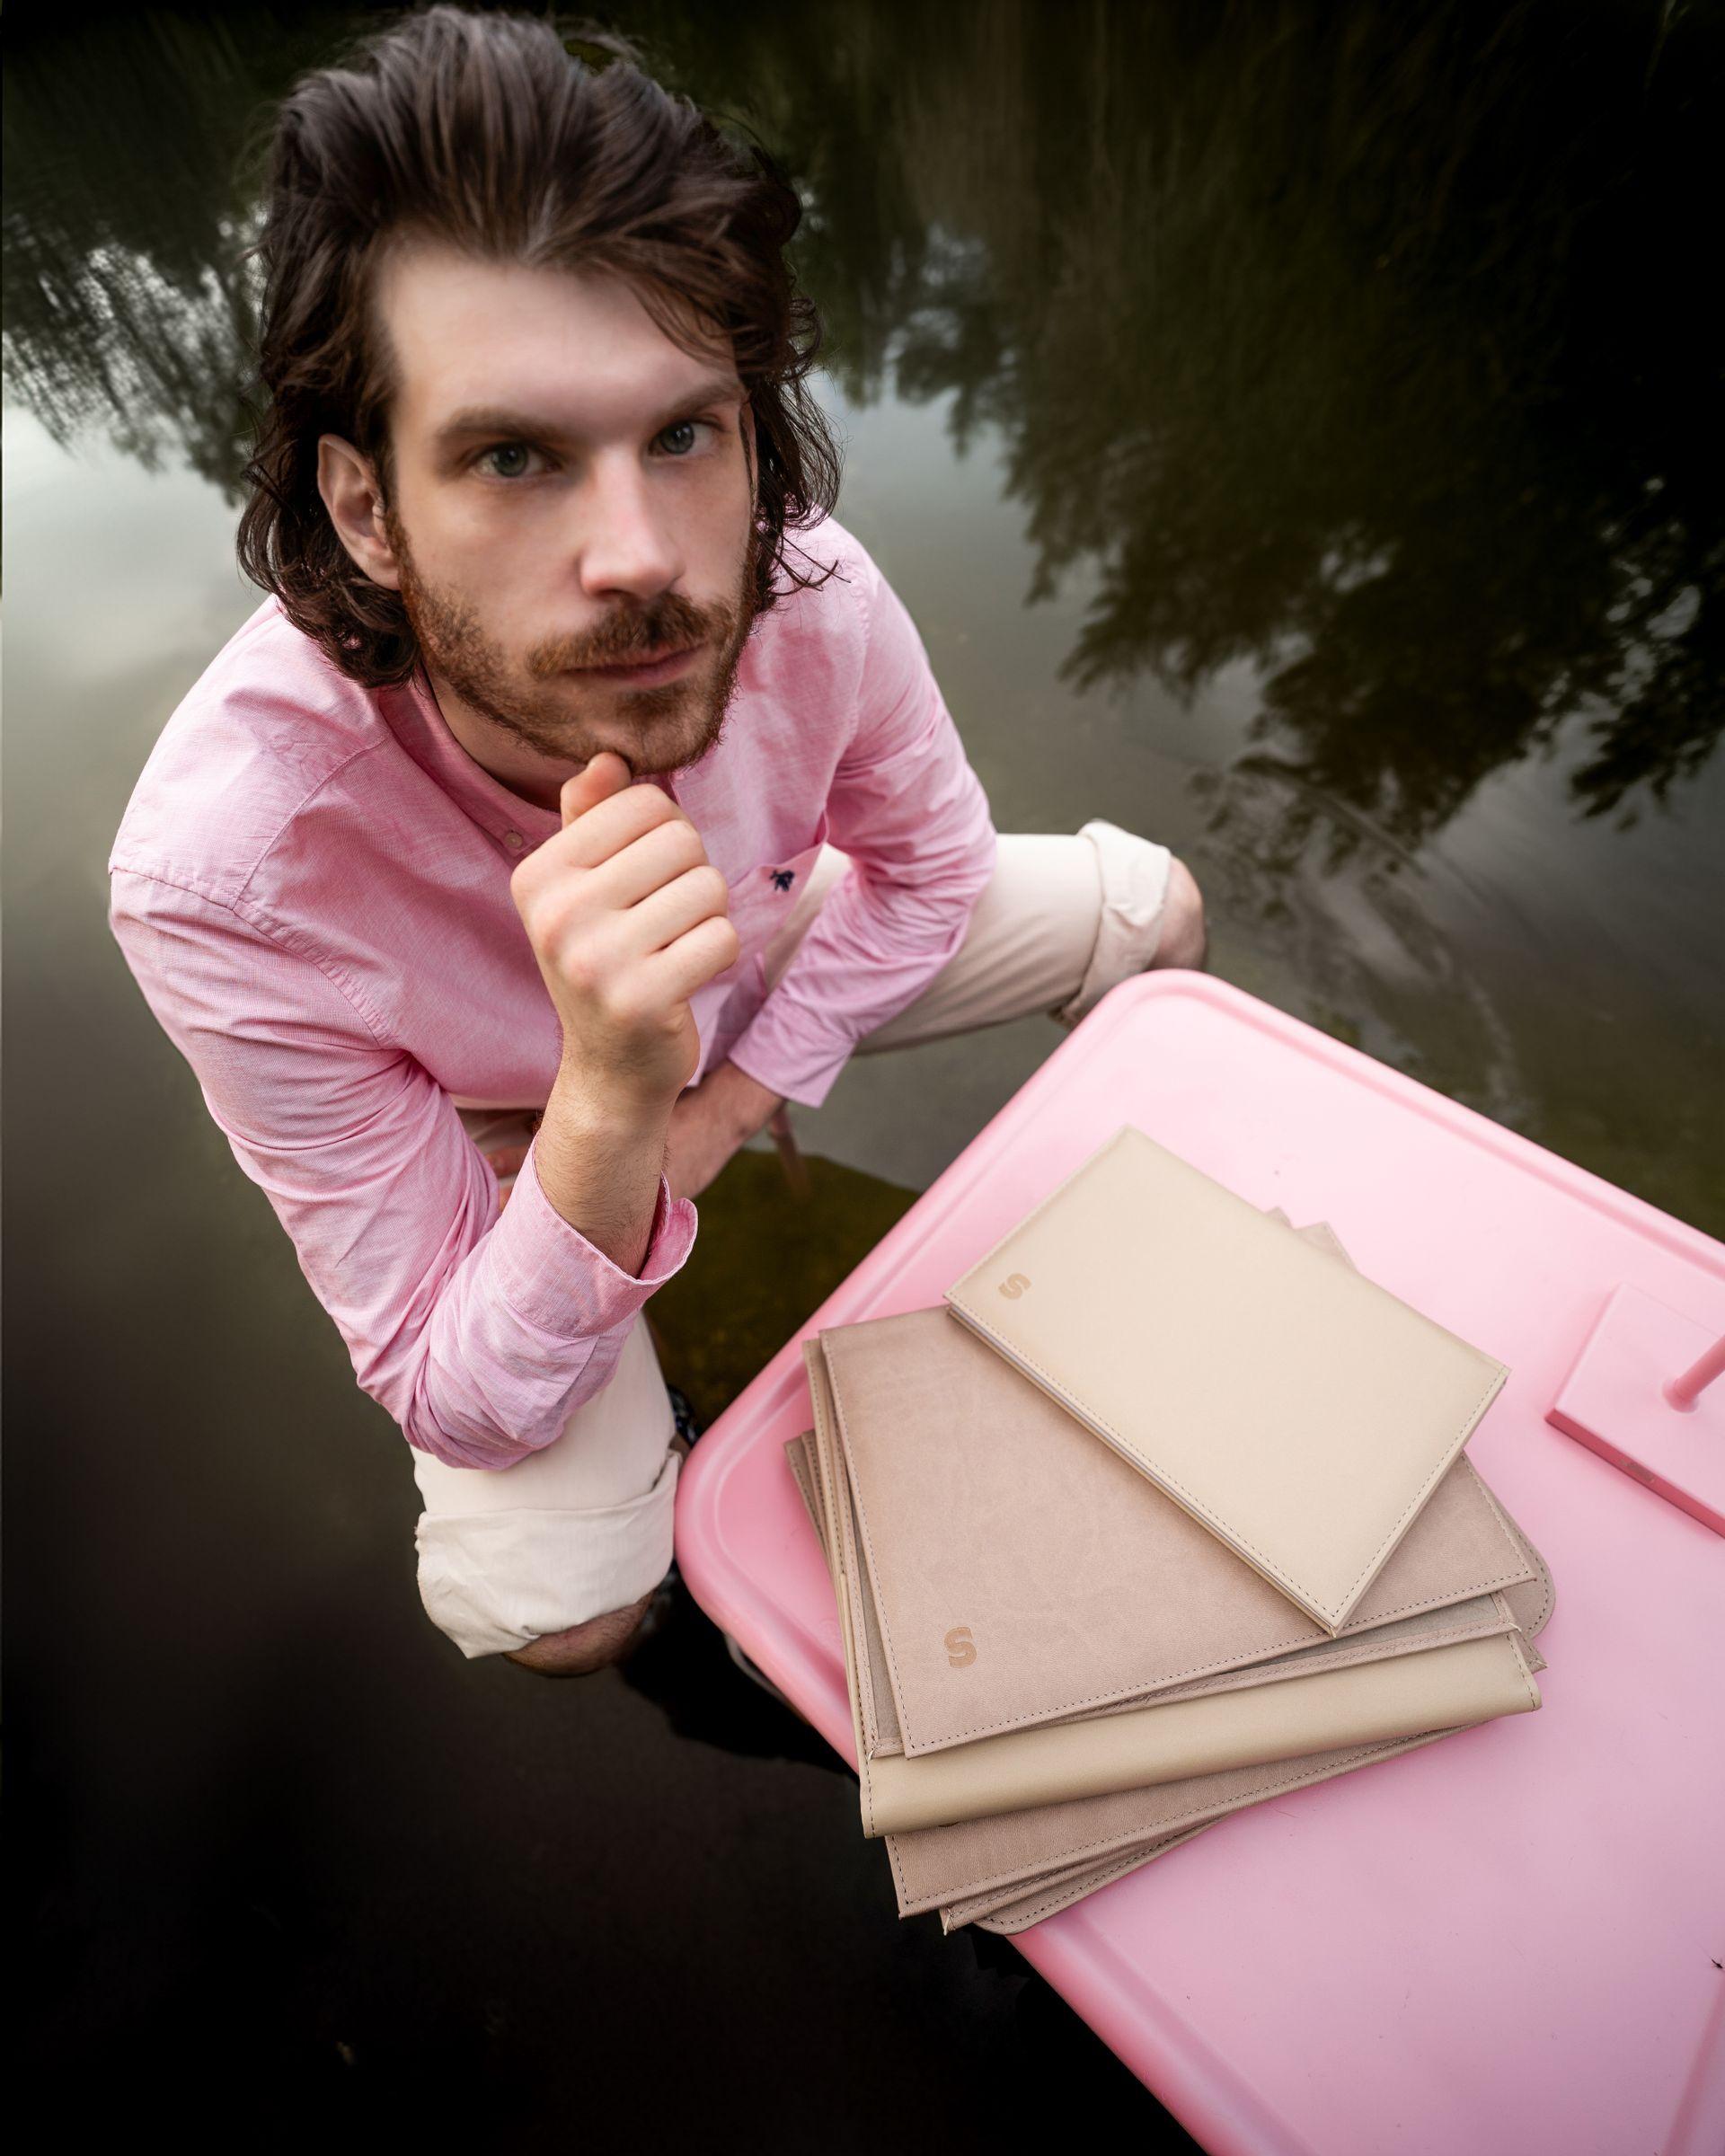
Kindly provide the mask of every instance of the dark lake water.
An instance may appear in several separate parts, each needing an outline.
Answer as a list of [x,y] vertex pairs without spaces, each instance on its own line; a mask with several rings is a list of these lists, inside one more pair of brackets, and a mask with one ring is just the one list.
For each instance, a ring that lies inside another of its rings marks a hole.
[[[1172,845],[1207,890],[1215,972],[1704,1229],[1724,1230],[1725,479],[1716,298],[1725,18],[1719,5],[817,4],[619,9],[668,81],[758,129],[810,205],[798,261],[829,328],[819,393],[846,446],[840,508],[912,609],[1003,830],[1069,829],[1100,813]],[[398,1432],[363,1396],[261,1194],[243,1178],[107,934],[105,856],[132,783],[169,711],[258,596],[234,567],[250,317],[234,259],[253,210],[235,159],[296,71],[332,56],[357,13],[237,5],[210,12],[71,9],[9,26],[5,95],[7,1611],[13,1860],[32,1938],[31,2038],[71,2116],[128,2108],[262,2141],[425,2126],[483,2146],[633,2145],[686,2131],[722,2147],[865,2146],[883,2100],[943,2151],[1017,2146],[1032,2103],[1081,2085],[1099,2116],[1180,2143],[1152,2102],[1015,1957],[898,1921],[845,1774],[730,1668],[695,1613],[640,1670],[569,1684],[458,1657],[420,1612],[411,1568],[416,1493]],[[1044,1020],[850,1065],[819,1111],[793,1111],[815,1202],[797,1201],[760,1140],[703,1197],[702,1245],[656,1310],[668,1368],[714,1414],[1064,1038]],[[763,1235],[796,1254],[743,1310],[718,1292]]]

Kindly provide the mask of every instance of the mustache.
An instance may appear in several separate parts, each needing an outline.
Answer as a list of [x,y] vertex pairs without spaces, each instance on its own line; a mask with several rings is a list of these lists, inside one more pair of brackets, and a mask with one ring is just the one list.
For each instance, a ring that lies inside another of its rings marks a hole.
[[721,604],[703,608],[678,594],[666,594],[641,612],[620,615],[580,636],[555,640],[536,647],[527,660],[527,671],[536,678],[546,678],[570,668],[642,663],[693,644],[723,640],[736,626],[736,610]]

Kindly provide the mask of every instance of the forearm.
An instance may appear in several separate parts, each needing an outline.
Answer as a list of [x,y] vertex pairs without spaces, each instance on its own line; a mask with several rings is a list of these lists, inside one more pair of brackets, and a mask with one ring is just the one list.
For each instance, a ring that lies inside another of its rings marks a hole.
[[671,1118],[668,1174],[674,1197],[697,1197],[724,1167],[739,1148],[765,1124],[783,1098],[727,1060],[717,1065],[698,1085],[683,1091]]
[[741,1144],[760,1131],[783,1101],[784,1096],[758,1081],[729,1059],[720,1062],[696,1089],[712,1106],[715,1121],[733,1145]]
[[[477,1163],[491,1193],[491,1224],[448,1278],[430,1318],[416,1338],[395,1344],[408,1358],[400,1372],[373,1372],[385,1381],[374,1393],[395,1414],[411,1442],[454,1466],[500,1468],[555,1442],[573,1412],[609,1383],[634,1318],[650,1295],[681,1268],[694,1241],[694,1208],[672,1196],[660,1224],[656,1215],[660,1155],[636,1118],[595,1113],[581,1091],[565,1087],[547,1109],[518,1171],[506,1208],[498,1209],[489,1167]],[[606,1175],[622,1168],[629,1180]]]
[[882,1026],[913,1002],[962,944],[977,899],[994,871],[995,836],[986,821],[968,859],[938,862],[924,882],[853,873],[843,878],[824,902],[774,988],[731,1049],[738,1066],[783,1098],[818,1108],[858,1039]]
[[540,1184],[553,1209],[628,1274],[638,1276],[648,1250],[661,1173],[666,1172],[670,1109],[646,1109],[601,1093],[574,1074],[561,1071],[538,1127],[535,1154]]
[[[657,1249],[650,1244],[669,1108],[652,1118],[615,1102],[607,1114],[573,1082],[560,1082],[504,1211],[499,1212],[496,1179],[425,1064],[377,1038],[317,963],[280,947],[240,915],[154,878],[116,876],[114,910],[125,952],[170,1038],[191,1065],[243,1171],[263,1190],[294,1244],[304,1276],[340,1331],[361,1389],[390,1415],[413,1446],[454,1467],[502,1469],[557,1440],[573,1411],[606,1387],[641,1303],[686,1261],[696,1225],[691,1206],[668,1206]],[[232,1035],[211,1019],[223,1009],[245,1013],[245,1027]]]

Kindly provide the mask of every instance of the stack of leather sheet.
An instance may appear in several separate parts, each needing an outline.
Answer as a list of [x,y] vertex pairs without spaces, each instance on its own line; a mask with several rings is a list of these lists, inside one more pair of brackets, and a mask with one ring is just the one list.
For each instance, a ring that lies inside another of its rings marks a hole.
[[1296,1231],[1278,1208],[1261,1213],[1128,1125],[1036,1207],[934,1306],[827,1329],[803,1343],[814,1423],[786,1452],[829,1564],[845,1647],[865,1834],[885,1839],[902,1916],[938,1908],[943,1924],[1019,1931],[1251,1804],[1540,1705],[1534,1645],[1553,1600],[1546,1566],[1464,1455],[1464,1443],[1508,1374],[1503,1365],[1361,1276],[1324,1223]]

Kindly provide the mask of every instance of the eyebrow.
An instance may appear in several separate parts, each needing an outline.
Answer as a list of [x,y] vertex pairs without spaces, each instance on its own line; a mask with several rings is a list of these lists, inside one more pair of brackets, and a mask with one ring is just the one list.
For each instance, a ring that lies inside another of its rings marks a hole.
[[[500,407],[469,407],[457,411],[437,430],[432,440],[437,447],[445,448],[468,439],[482,437],[548,443],[581,438],[570,433],[560,420]],[[656,432],[699,405],[740,401],[746,395],[741,382],[733,376],[715,375],[695,384],[651,421],[650,431]]]

